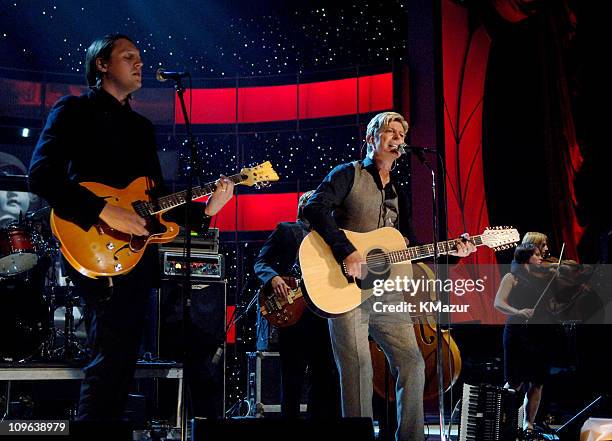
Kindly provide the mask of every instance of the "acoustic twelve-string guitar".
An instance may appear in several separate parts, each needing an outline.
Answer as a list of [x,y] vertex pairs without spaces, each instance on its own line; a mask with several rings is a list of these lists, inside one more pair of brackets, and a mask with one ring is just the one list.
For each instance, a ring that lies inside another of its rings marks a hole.
[[[310,232],[304,239],[300,247],[299,256],[303,282],[305,286],[307,299],[310,305],[315,307],[322,316],[333,316],[347,312],[357,307],[373,295],[375,281],[394,279],[398,277],[412,277],[411,261],[434,256],[434,244],[407,247],[402,234],[394,228],[385,227],[366,233],[360,233],[344,230],[347,237],[367,262],[367,273],[363,280],[355,279],[347,275],[346,268],[336,262],[329,246],[317,232]],[[506,248],[519,241],[519,233],[515,228],[488,228],[480,235],[470,237],[470,241],[477,246],[485,245],[496,250]],[[438,242],[438,254],[443,255],[455,250],[457,240]]]

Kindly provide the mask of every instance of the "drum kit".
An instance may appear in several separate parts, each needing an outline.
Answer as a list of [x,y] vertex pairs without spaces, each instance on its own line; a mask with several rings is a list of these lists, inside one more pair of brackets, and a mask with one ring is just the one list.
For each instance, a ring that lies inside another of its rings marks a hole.
[[53,238],[47,222],[39,219],[40,211],[32,215],[0,228],[0,361],[9,362],[41,361],[46,362],[56,362],[79,361],[86,357],[84,318],[77,293],[66,273],[57,241]]

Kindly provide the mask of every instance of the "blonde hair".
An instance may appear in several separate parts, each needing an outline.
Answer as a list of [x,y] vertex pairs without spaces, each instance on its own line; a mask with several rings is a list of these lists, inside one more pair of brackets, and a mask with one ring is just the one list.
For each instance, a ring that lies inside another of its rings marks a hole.
[[538,232],[528,232],[523,236],[522,244],[534,244],[542,251],[543,246],[548,243],[548,239],[546,235],[542,233]]
[[[404,117],[400,114],[392,111],[387,112],[383,112],[376,115],[372,118],[368,124],[366,132],[366,140],[371,137],[374,137],[389,126],[392,122],[397,121],[401,123],[406,133],[410,127]],[[367,155],[373,150],[373,147],[368,141],[367,146]]]

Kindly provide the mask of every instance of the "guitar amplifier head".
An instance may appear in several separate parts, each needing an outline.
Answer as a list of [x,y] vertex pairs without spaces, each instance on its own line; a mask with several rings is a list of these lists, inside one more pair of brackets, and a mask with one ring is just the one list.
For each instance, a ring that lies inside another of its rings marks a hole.
[[[193,250],[189,260],[189,265],[191,269],[191,277],[194,279],[220,280],[224,278],[224,260],[222,255],[205,253]],[[185,274],[185,270],[187,266],[187,260],[183,248],[173,248],[165,247],[160,249],[160,256],[162,272],[162,279],[184,278]]]
[[[192,250],[203,253],[216,254],[219,252],[219,228],[210,228],[205,232],[199,233],[191,232],[191,238]],[[186,230],[181,226],[179,233],[174,240],[161,246],[160,249],[169,248],[178,248],[182,249],[184,247]]]

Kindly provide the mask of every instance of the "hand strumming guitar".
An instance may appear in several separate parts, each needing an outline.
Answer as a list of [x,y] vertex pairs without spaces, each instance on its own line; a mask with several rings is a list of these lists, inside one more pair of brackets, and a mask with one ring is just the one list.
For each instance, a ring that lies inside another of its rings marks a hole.
[[150,234],[145,227],[146,223],[145,219],[141,217],[133,211],[120,207],[112,205],[107,203],[99,215],[100,219],[112,228],[121,232],[138,236],[146,236]]
[[278,276],[274,276],[271,280],[271,286],[274,293],[282,297],[282,299],[287,300],[291,288],[287,284],[282,277]]
[[361,279],[362,277],[362,265],[366,265],[366,261],[361,255],[358,251],[354,251],[343,260],[343,264],[348,275],[356,278]]

